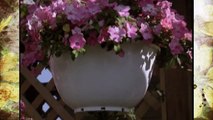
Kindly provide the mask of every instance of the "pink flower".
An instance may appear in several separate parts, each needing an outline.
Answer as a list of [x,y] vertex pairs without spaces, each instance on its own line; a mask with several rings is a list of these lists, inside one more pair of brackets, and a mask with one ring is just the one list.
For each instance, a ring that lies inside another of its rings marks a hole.
[[192,41],[192,33],[190,32],[188,32],[184,34],[184,38],[190,41]]
[[34,41],[30,41],[22,43],[24,44],[25,48],[24,56],[22,58],[22,64],[27,67],[30,65],[31,65],[37,61],[38,60],[42,61],[44,59],[44,55],[42,50],[41,49],[40,42]]
[[70,46],[71,48],[75,50],[79,50],[84,47],[84,46],[86,42],[86,41],[83,36],[84,35],[79,34],[75,34],[69,38]]
[[40,61],[43,61],[44,57],[45,57],[43,51],[40,49],[39,49],[36,54],[35,58]]
[[100,32],[100,33],[97,40],[98,40],[98,44],[99,42],[100,44],[106,41],[107,38],[109,37],[108,28],[103,28]]
[[64,11],[65,9],[66,3],[62,0],[54,0],[52,3],[51,7],[53,11],[57,12],[55,13],[60,13]]
[[92,17],[96,14],[100,12],[101,12],[102,6],[101,8],[101,4],[97,1],[83,1],[86,3],[82,4],[76,1],[72,1],[72,3],[66,6],[65,10],[65,14],[66,14],[68,19],[74,24],[82,24],[87,20]]
[[172,5],[172,3],[166,0],[162,0],[164,1],[160,1],[157,3],[157,7],[158,6],[163,10],[170,8],[168,9],[170,9]]
[[19,107],[20,105],[21,115],[21,120],[25,120],[25,115],[24,117],[25,109],[26,109],[25,106],[24,102],[21,100],[19,104],[20,104]]
[[41,21],[49,24],[52,28],[56,27],[56,18],[55,20],[56,16],[56,13],[52,11],[51,7],[47,6],[49,7],[44,7],[40,6],[34,13],[39,19]]
[[128,22],[125,24],[125,25],[127,33],[127,36],[130,38],[135,39],[137,35],[137,30],[136,26],[133,25]]
[[129,16],[129,12],[130,8],[129,6],[119,5],[113,8],[118,12],[118,14],[121,16],[125,16],[123,17],[128,16]]
[[162,27],[159,23],[158,25],[154,26],[153,31],[155,35],[159,35],[162,31]]
[[21,99],[20,104],[20,108],[21,112],[24,112],[25,108],[25,105],[23,101]]
[[83,35],[80,28],[79,27],[75,27],[72,31],[72,34],[79,34]]
[[176,39],[172,39],[170,43],[169,44],[170,49],[172,54],[175,55],[177,55],[183,52],[184,49],[183,48],[179,42],[180,41]]
[[74,24],[76,24],[83,21],[87,20],[91,15],[87,10],[85,6],[79,5],[80,4],[76,2],[72,2],[72,4],[67,5],[65,9],[65,14],[67,15],[67,19],[69,20]]
[[34,41],[39,42],[41,40],[41,36],[38,30],[32,29],[33,30],[28,30],[28,32],[33,42]]
[[140,0],[139,3],[139,4],[142,8],[148,4],[153,4],[153,0]]
[[188,50],[187,53],[189,55],[190,59],[194,58],[192,56],[192,51],[190,50]]
[[92,2],[96,2],[98,0],[88,0],[86,1]]
[[98,22],[99,26],[102,27],[103,27],[105,22],[106,21],[102,20]]
[[28,6],[28,11],[30,14],[34,14],[33,13],[37,8],[38,6],[36,4],[32,4]]
[[33,15],[35,14],[31,14],[27,16],[27,26],[28,30],[34,30],[38,31],[43,27],[42,24],[42,23],[38,17],[39,16]]
[[31,52],[37,50],[38,49],[40,45],[39,46],[39,42],[35,41],[32,41],[24,43],[25,47],[25,51]]
[[43,61],[44,57],[43,52],[40,50],[36,50],[32,51],[27,51],[25,52],[23,57],[22,58],[21,63],[22,61],[22,65],[24,65],[25,67],[29,67],[27,66],[31,65],[37,61],[37,60],[42,61]]
[[93,2],[89,2],[87,8],[89,13],[93,15],[97,14],[97,13],[101,12],[101,9],[98,3]]
[[32,13],[27,16],[27,22],[28,30],[36,31],[40,31],[43,27],[43,25],[42,25],[44,22],[49,24],[52,28],[56,27],[56,13],[52,12],[51,8],[49,7],[41,7],[41,6],[36,9],[35,10],[34,6],[31,6],[32,11],[31,11]]
[[180,39],[184,38],[184,34],[189,31],[187,29],[187,27],[186,29],[185,23],[181,22],[177,22],[173,23],[174,28],[170,31],[172,31],[172,36],[176,39]]
[[169,29],[173,29],[172,20],[169,18],[166,18],[162,19],[160,23],[163,28],[167,29],[171,30]]
[[98,0],[98,4],[99,2],[100,6],[105,7],[114,7],[118,4],[115,2],[109,3],[109,0]]
[[152,4],[147,4],[143,7],[142,8],[142,9],[147,15],[156,16],[158,11],[158,9]]
[[110,38],[113,42],[114,41],[118,43],[122,41],[123,37],[127,36],[126,35],[126,33],[125,29],[114,26],[113,27],[109,27],[108,32],[110,34]]
[[142,23],[141,25],[140,32],[142,35],[145,41],[146,40],[152,40],[153,38],[152,32],[150,27],[147,25]]

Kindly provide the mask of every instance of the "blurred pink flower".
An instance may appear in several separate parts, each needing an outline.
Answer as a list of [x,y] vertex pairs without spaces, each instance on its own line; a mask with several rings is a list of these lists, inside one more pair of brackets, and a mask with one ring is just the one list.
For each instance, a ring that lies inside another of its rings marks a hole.
[[142,22],[141,26],[140,30],[139,30],[142,35],[145,41],[146,40],[152,40],[153,38],[152,32],[150,27],[146,24],[143,24]]
[[158,9],[153,5],[155,4],[147,4],[145,5],[143,6],[145,7],[142,7],[143,12],[148,15],[155,16],[157,15]]
[[65,9],[65,13],[67,16],[68,20],[69,20],[74,24],[76,24],[80,22],[84,21],[90,17],[92,15],[87,11],[86,7],[85,7],[81,5],[78,4],[80,3],[74,2],[71,4],[67,5]]
[[170,43],[169,44],[170,49],[172,54],[175,55],[177,55],[183,52],[183,48],[179,42],[180,41],[176,39],[172,39]]
[[100,33],[97,40],[98,40],[99,45],[100,44],[106,41],[107,38],[109,37],[108,28],[103,28],[100,32]]
[[129,12],[130,8],[129,6],[119,5],[117,6],[114,7],[114,8],[118,13],[120,16],[126,16],[124,17],[129,16]]
[[170,30],[173,29],[172,20],[169,18],[166,18],[162,19],[160,23],[162,27]]
[[188,32],[184,34],[184,38],[190,41],[192,41],[192,33],[190,32]]
[[28,15],[26,19],[27,19],[27,24],[26,22],[27,28],[27,30],[32,30],[39,31],[43,26],[42,27],[42,23],[40,19],[41,18],[37,18],[39,17],[33,14],[29,14],[31,15]]
[[129,38],[135,39],[137,35],[137,27],[133,25],[128,22],[126,22],[125,27],[126,27],[127,35]]
[[192,55],[192,51],[190,50],[188,50],[187,53],[189,56],[191,60],[193,57]]
[[188,30],[187,30],[185,22],[179,21],[178,22],[174,22],[173,25],[174,29],[171,30],[172,34],[172,38],[173,37],[176,39],[182,39],[186,36],[184,36],[186,32],[187,34]]
[[101,9],[98,3],[93,2],[89,2],[87,6],[88,12],[92,15],[94,15],[102,11],[101,10]]
[[116,42],[117,43],[121,42],[124,36],[125,37],[126,36],[126,32],[125,29],[117,27],[118,26],[112,26],[111,28],[111,25],[108,29],[108,33],[111,35],[109,36],[111,40]]
[[79,50],[84,47],[84,46],[86,42],[86,41],[83,36],[84,35],[79,34],[75,34],[69,38],[70,46],[71,48],[75,50]]
[[143,7],[147,5],[148,4],[153,4],[153,1],[155,0],[139,0],[139,3],[141,7]]
[[66,2],[65,2],[62,0],[53,0],[51,6],[51,8],[54,12],[59,13],[63,12],[64,11],[66,6]]
[[47,23],[53,28],[57,27],[56,26],[56,18],[55,20],[56,16],[56,13],[52,11],[51,7],[50,6],[46,7],[44,7],[40,6],[34,13],[39,19],[41,21]]
[[164,0],[157,2],[156,6],[157,5],[158,6],[163,10],[170,8],[168,9],[170,9],[172,5],[172,3],[166,0]]
[[100,12],[101,12],[101,4],[97,1],[85,1],[85,4],[82,4],[78,2],[74,1],[72,1],[72,4],[68,4],[65,9],[65,14],[66,14],[68,19],[74,24],[79,24],[83,23],[90,18],[96,14]]
[[155,35],[160,35],[160,34],[162,31],[162,26],[159,24],[153,27],[153,31]]
[[79,34],[83,35],[80,28],[79,27],[75,27],[72,31],[72,34]]

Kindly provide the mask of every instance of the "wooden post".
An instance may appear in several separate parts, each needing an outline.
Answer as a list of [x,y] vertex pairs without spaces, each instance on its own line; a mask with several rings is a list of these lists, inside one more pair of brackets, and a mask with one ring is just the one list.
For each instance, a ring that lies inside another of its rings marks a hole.
[[165,73],[164,69],[160,69],[160,86],[162,90],[161,93],[162,91],[162,96],[163,94],[161,101],[162,99],[162,104],[161,102],[162,106],[161,108],[162,116],[162,120],[167,120],[167,113],[166,108],[167,108],[166,104],[165,93],[166,88],[165,87]]
[[192,120],[193,117],[192,116],[192,93],[193,87],[192,82],[193,84],[192,76],[192,72],[190,72],[178,69],[161,69],[160,72],[161,84],[161,88],[165,93],[165,100],[162,104],[162,120]]

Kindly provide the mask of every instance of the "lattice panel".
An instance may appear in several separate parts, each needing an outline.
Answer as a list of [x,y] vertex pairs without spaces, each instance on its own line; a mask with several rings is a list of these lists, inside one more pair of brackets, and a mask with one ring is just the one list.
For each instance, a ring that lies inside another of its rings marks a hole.
[[[36,120],[41,120],[45,118],[45,120],[55,120],[60,118],[64,120],[74,120],[73,116],[65,109],[66,106],[57,94],[56,93],[53,97],[53,94],[56,90],[52,79],[48,84],[44,85],[46,86],[43,85],[36,79],[34,77],[27,69],[23,68],[21,68],[22,74],[24,76],[25,80],[23,80],[21,87],[21,92],[22,96],[21,96],[23,101],[26,105],[26,111],[29,116]],[[44,103],[48,104],[49,108],[47,111],[42,111],[41,107],[45,104]],[[32,93],[32,94],[29,98],[30,93]]]

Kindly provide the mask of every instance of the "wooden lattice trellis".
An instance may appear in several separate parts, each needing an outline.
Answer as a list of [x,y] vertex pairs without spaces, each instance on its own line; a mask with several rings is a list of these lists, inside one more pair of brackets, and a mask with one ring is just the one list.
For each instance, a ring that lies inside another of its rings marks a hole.
[[[171,119],[171,115],[175,115],[176,117],[172,119],[173,120],[190,120],[192,117],[192,110],[190,111],[192,107],[187,104],[191,103],[190,96],[183,96],[183,92],[179,92],[182,88],[178,88],[172,91],[173,92],[177,92],[177,99],[185,102],[180,103],[174,106],[177,108],[172,108],[171,106],[174,99],[170,99],[170,97],[166,93],[170,94],[171,92],[167,91],[168,86],[174,86],[180,84],[185,81],[186,82],[182,84],[188,83],[183,88],[185,90],[187,89],[186,93],[190,94],[190,90],[192,89],[192,80],[190,72],[186,72],[178,70],[178,73],[176,70],[172,71],[172,70],[161,69],[161,70],[157,72],[153,75],[153,80],[151,81],[157,82],[150,85],[156,84],[152,87],[156,89],[152,89],[151,85],[149,90],[148,90],[144,98],[141,102],[136,108],[135,112],[137,120],[170,120]],[[56,90],[53,80],[51,80],[45,84],[40,83],[26,68],[21,68],[21,73],[22,77],[21,81],[21,98],[26,106],[26,113],[31,117],[36,120],[59,120],[59,118],[63,120],[75,120],[75,119],[79,120],[78,117],[76,118],[72,110],[67,106],[63,102]],[[42,109],[42,105],[45,103],[49,105],[49,109],[43,113]],[[167,84],[167,83],[172,77],[173,85]],[[185,109],[181,108],[178,108],[179,104],[180,106],[187,105]],[[185,97],[183,101],[181,97]],[[189,115],[184,114],[189,112]],[[182,117],[177,117],[179,115]],[[166,94],[166,97],[163,95]],[[178,103],[173,103],[176,104]]]

